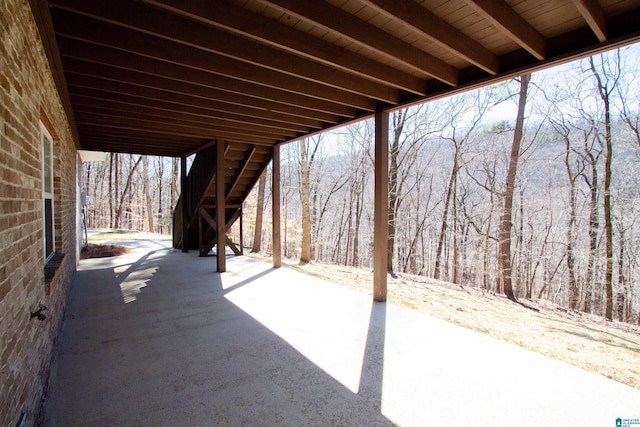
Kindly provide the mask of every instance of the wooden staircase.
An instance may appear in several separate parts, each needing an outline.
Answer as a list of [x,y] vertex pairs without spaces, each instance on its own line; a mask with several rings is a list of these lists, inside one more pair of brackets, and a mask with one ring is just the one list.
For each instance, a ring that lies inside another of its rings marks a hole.
[[[187,229],[187,245],[189,249],[198,249],[200,256],[207,256],[216,244],[218,231],[216,207],[216,181],[220,176],[224,181],[225,209],[224,233],[227,233],[231,227],[242,216],[242,204],[271,160],[272,151],[269,146],[235,143],[225,143],[223,165],[223,171],[216,171],[216,143],[197,153],[186,179],[187,192],[183,190],[174,210],[173,231],[173,247],[183,248],[183,228]],[[226,242],[236,255],[242,254],[242,247],[233,242],[227,237]],[[183,203],[188,203],[186,223],[183,227]]]

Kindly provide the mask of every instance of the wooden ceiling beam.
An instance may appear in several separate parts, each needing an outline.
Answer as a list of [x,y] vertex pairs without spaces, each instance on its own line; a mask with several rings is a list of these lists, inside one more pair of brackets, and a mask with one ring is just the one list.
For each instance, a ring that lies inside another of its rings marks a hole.
[[256,131],[244,129],[236,127],[229,127],[212,123],[208,126],[188,124],[137,118],[111,115],[88,113],[83,112],[77,114],[76,123],[93,124],[98,124],[102,126],[123,129],[139,129],[143,130],[154,129],[160,130],[168,135],[179,136],[187,136],[207,138],[232,138],[237,141],[246,141],[267,144],[283,139]]
[[[272,111],[264,111],[266,102],[229,93],[215,89],[207,88],[157,77],[106,66],[99,67],[102,71],[92,69],[84,64],[78,67],[68,62],[67,75],[74,75],[77,81],[88,81],[92,79],[103,82],[96,87],[114,90],[120,85],[127,85],[127,88],[133,89],[137,86],[159,90],[177,94],[196,97],[211,102],[210,110],[215,110],[221,113],[230,113],[256,120],[264,120],[276,123],[308,127],[320,127],[323,121],[316,118],[299,117]],[[315,114],[321,118],[337,121],[335,117],[317,113]]]
[[[110,152],[115,153],[145,155],[150,155],[168,157],[182,157],[189,152],[190,148],[179,149],[181,147],[154,147],[150,145],[131,143],[127,143],[122,145],[109,145],[113,147]],[[100,140],[95,141],[91,140],[84,143],[82,149],[100,151],[104,151],[104,145],[108,142]]]
[[502,0],[464,0],[471,6],[482,16],[507,35],[513,40],[539,60],[545,59],[547,54],[546,39],[524,19],[519,15],[506,3]]
[[[78,110],[84,110],[97,111],[101,109],[108,110],[112,110],[136,114],[147,114],[154,117],[167,118],[176,118],[185,121],[197,123],[208,123],[217,120],[223,120],[241,125],[258,125],[286,132],[293,131],[296,133],[307,132],[309,128],[257,118],[253,118],[222,112],[211,112],[208,114],[196,114],[182,110],[168,110],[157,108],[153,106],[142,106],[107,100],[100,100],[79,96],[70,97]],[[319,123],[317,127],[321,127]]]
[[78,129],[85,137],[100,138],[127,138],[138,141],[157,141],[166,144],[185,144],[183,145],[200,144],[204,139],[200,137],[187,137],[177,138],[160,131],[148,130],[124,130],[116,128],[110,128],[89,124],[79,124]]
[[142,2],[188,17],[193,20],[215,26],[247,38],[269,44],[294,54],[305,57],[362,77],[419,95],[426,95],[426,86],[425,81],[356,53],[348,52],[333,44],[273,20],[221,0],[191,0],[187,2],[180,0],[142,0]]
[[[218,90],[165,79],[160,77],[141,74],[125,70],[112,69],[105,66],[102,73],[94,72],[88,67],[76,67],[70,63],[67,74],[68,78],[73,79],[76,85],[83,83],[88,87],[92,87],[124,93],[136,94],[139,85],[141,93],[148,93],[145,89],[156,89],[153,93],[159,95],[158,100],[163,100],[162,91],[188,97],[198,98],[207,102],[199,102],[200,105],[205,106],[210,102],[217,106],[216,110],[220,112],[235,113],[235,111],[243,111],[242,115],[258,120],[264,119],[274,122],[279,122],[284,125],[288,121],[306,127],[318,126],[322,122],[313,118],[289,117],[285,121],[282,114],[265,112],[263,108],[264,103],[259,100],[255,100]],[[257,106],[253,106],[251,101],[256,101]],[[253,107],[248,109],[247,105]]]
[[123,133],[111,132],[107,129],[101,128],[82,126],[78,126],[79,135],[82,141],[82,145],[84,149],[97,150],[104,151],[106,145],[110,152],[140,154],[165,155],[174,157],[178,157],[184,154],[197,149],[202,143],[203,139],[166,139],[166,136],[157,134],[151,135],[139,135],[132,132]]
[[142,120],[110,118],[106,119],[91,116],[87,116],[82,120],[76,118],[77,125],[90,125],[105,128],[117,129],[125,131],[150,131],[178,137],[191,137],[207,139],[218,139],[243,142],[249,142],[257,144],[271,145],[275,142],[272,138],[260,136],[249,135],[245,132],[236,132],[235,130],[215,129],[210,130],[197,128],[190,126],[176,126],[159,123],[160,124]]
[[346,72],[267,46],[261,46],[258,50],[253,42],[217,29],[211,26],[135,2],[120,0],[52,0],[52,4],[74,13],[79,13],[88,17],[202,50],[308,80],[394,104],[398,99],[398,91],[385,83],[381,85]]
[[[70,87],[70,93],[72,101],[80,106],[104,107],[109,108],[118,108],[126,111],[133,110],[138,111],[143,111],[147,110],[169,115],[182,114],[207,120],[214,120],[219,113],[223,117],[233,117],[233,121],[267,124],[259,118],[253,118],[250,116],[240,116],[236,119],[237,113],[233,111],[233,115],[229,115],[224,108],[217,110],[208,109],[162,101],[156,101],[150,102],[146,99],[133,96],[113,93],[94,89],[79,87]],[[300,125],[285,124],[282,128],[298,131]],[[321,124],[317,122],[314,126],[310,126],[309,129],[321,128]],[[268,125],[279,130],[279,125]]]
[[[312,101],[326,101],[340,104],[348,109],[358,108],[368,111],[376,107],[375,101],[347,92],[343,92],[306,81],[287,76],[276,76],[277,73],[243,64],[190,48],[178,45],[167,45],[161,40],[148,36],[156,46],[153,48],[146,46],[154,51],[154,58],[160,60],[172,58],[174,64],[217,73],[221,68],[226,70],[221,74],[230,77],[241,77],[245,82],[258,81],[269,87],[283,90],[304,96],[306,87],[315,96],[319,96]],[[145,51],[145,43],[129,43],[123,38],[119,43],[119,48],[125,50],[129,49],[130,53],[142,55],[141,60],[149,53]],[[92,30],[85,28],[72,30],[69,32],[86,32]],[[120,38],[122,32],[113,34],[109,38]],[[79,54],[64,50],[63,55],[67,53],[73,56]],[[133,52],[128,47],[134,45],[137,52]],[[94,44],[95,48],[100,48],[100,44]],[[225,64],[217,63],[220,58]],[[110,43],[111,47],[118,49],[118,47]],[[203,57],[197,57],[202,53]]]
[[199,143],[186,144],[182,145],[176,143],[176,141],[164,141],[144,139],[140,139],[123,135],[124,136],[112,135],[106,135],[103,137],[91,135],[93,136],[89,136],[83,137],[83,146],[90,144],[97,145],[103,143],[115,144],[118,146],[122,147],[123,150],[132,146],[145,146],[154,145],[158,148],[169,150],[170,149],[178,148],[177,152],[184,152],[184,150],[196,147]]
[[373,25],[355,17],[338,7],[322,1],[276,0],[258,0],[263,4],[271,6],[285,13],[319,26],[331,32],[340,34],[358,44],[373,50],[389,58],[393,58],[425,76],[433,77],[452,86],[456,86],[458,82],[458,70],[454,67],[427,53],[401,40]]
[[498,56],[474,40],[433,14],[413,0],[361,0],[366,4],[383,14],[410,27],[415,31],[431,41],[445,48],[474,65],[493,75],[497,74],[499,65]]
[[[330,122],[338,122],[337,116],[349,117],[356,113],[354,108],[285,91],[198,70],[114,49],[60,36],[61,51],[66,65],[71,59],[82,62],[75,67],[78,71],[99,75],[103,69],[112,69],[125,75],[124,70],[143,74],[145,78],[159,77],[189,84],[195,87],[201,86],[222,91],[215,99],[235,101],[241,105],[249,105],[269,111],[273,111]],[[74,66],[73,61],[69,66]]]
[[607,40],[607,16],[597,0],[572,0],[573,3],[601,43]]
[[[174,112],[180,112],[188,109],[189,107],[175,103],[171,105],[165,102],[154,100],[150,97],[146,99],[129,95],[123,93],[111,92],[94,88],[88,88],[81,86],[74,86],[73,82],[74,78],[70,75],[69,82],[70,80],[69,92],[74,100],[78,97],[83,97],[87,100],[85,104],[90,103],[94,106],[101,107],[107,102],[112,102],[126,104],[136,106],[143,109],[156,108],[163,109],[170,114]],[[300,133],[297,129],[287,129],[287,132],[277,132],[280,134],[291,134],[296,135]],[[249,126],[234,121],[235,125],[241,128],[245,126]],[[148,89],[150,95],[155,92],[153,89]],[[182,97],[176,94],[175,97]],[[230,125],[232,121],[227,121]],[[208,104],[203,101],[203,104]],[[274,129],[270,127],[267,129]]]
[[[191,0],[183,4],[178,0],[97,0],[89,5],[77,0],[44,0],[29,0],[58,86],[68,77],[74,81],[63,85],[79,115],[76,127],[82,144],[104,150],[143,151],[148,154],[171,153],[178,155],[194,152],[216,138],[244,145],[255,143],[258,151],[366,117],[373,111],[386,111],[466,90],[640,39],[640,11],[633,0],[619,4],[621,14],[607,16],[613,6],[600,7],[596,0],[572,0],[588,24],[567,22],[547,0],[548,8],[523,12],[522,0],[468,0],[444,4],[442,13],[425,0],[315,0]],[[498,73],[490,57],[481,57],[462,35],[471,34],[478,43],[490,43],[500,55]],[[471,64],[459,70],[430,56],[419,47],[433,39],[445,60],[457,64],[463,59]],[[268,56],[275,51],[279,60],[296,56],[294,70]],[[369,96],[372,90],[380,86],[392,91]],[[229,43],[217,47],[205,34]],[[541,19],[546,19],[544,36],[536,30]],[[164,24],[183,22],[166,30]],[[365,81],[366,87],[348,84]],[[266,52],[254,54],[254,50],[266,48]],[[41,25],[40,20],[50,21],[48,26]]]
[[145,145],[156,145],[160,147],[170,148],[175,147],[180,147],[178,151],[182,152],[186,149],[190,149],[198,146],[203,140],[199,139],[192,141],[182,141],[174,139],[168,140],[162,140],[157,138],[141,137],[132,136],[131,134],[122,135],[102,133],[99,135],[89,134],[86,131],[83,135],[83,144],[90,142],[110,141],[117,142],[123,142],[125,141],[132,144]]
[[[198,44],[194,41],[186,42],[186,35],[179,41],[175,40],[181,34],[189,34],[189,28],[181,21],[182,27],[173,28],[177,23],[158,23],[157,34],[153,34],[149,31],[142,32],[143,28],[132,29],[132,26],[121,26],[107,21],[90,18],[58,7],[52,9],[53,18],[62,23],[63,35],[104,45],[146,56],[244,80],[258,82],[264,85],[337,102],[357,108],[375,110],[375,105],[371,98],[390,103],[396,102],[399,95],[397,91],[319,64],[262,46],[258,50],[254,44],[213,29],[191,37],[199,40]],[[138,25],[142,25],[153,18],[152,14],[147,16],[142,16]],[[124,11],[113,10],[119,16],[126,16]],[[112,10],[111,1],[106,10]],[[166,35],[176,31],[172,38]],[[82,0],[82,4],[94,4]],[[208,41],[208,47],[201,46]],[[198,25],[190,21],[192,26]],[[164,29],[165,35],[161,36]]]
[[236,129],[240,132],[252,132],[277,139],[294,136],[304,131],[297,132],[289,130],[276,129],[255,124],[247,123],[240,123],[217,118],[194,120],[192,116],[185,116],[178,113],[170,113],[154,110],[145,111],[142,109],[139,111],[129,111],[132,109],[113,109],[102,106],[97,107],[77,105],[75,110],[78,115],[82,115],[91,114],[95,116],[125,118],[129,118],[170,125],[191,126],[202,129],[216,129],[221,128]]

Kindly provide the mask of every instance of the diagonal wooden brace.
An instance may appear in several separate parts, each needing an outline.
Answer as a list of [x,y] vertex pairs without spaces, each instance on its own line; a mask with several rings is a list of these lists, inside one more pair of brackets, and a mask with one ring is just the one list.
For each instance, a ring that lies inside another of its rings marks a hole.
[[[205,209],[201,207],[200,210],[200,215],[209,225],[217,234],[218,231],[217,222]],[[233,251],[235,255],[241,255],[241,251],[237,246],[225,233],[225,241],[226,245]],[[200,256],[205,256],[212,250],[216,243],[215,239],[205,246],[200,248]]]

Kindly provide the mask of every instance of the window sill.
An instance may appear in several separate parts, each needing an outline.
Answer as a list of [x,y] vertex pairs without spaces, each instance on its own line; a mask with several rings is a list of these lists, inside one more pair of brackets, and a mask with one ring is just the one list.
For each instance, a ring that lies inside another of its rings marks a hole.
[[46,295],[50,295],[50,286],[53,281],[60,266],[61,266],[64,259],[65,255],[64,253],[55,252],[45,265],[44,267],[45,283]]

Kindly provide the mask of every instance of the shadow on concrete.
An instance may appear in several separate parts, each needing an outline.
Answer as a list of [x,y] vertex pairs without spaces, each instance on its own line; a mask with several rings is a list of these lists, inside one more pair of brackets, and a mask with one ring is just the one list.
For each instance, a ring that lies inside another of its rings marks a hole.
[[83,261],[76,277],[42,423],[47,426],[98,425],[120,426],[210,426],[263,425],[268,426],[345,425],[389,426],[394,424],[381,413],[385,304],[373,304],[359,390],[356,394],[336,380],[281,338],[225,297],[231,291],[255,282],[271,273],[272,268],[263,269],[224,288],[220,274],[214,273],[215,263],[204,262],[196,256],[169,249],[155,249],[145,254]]
[[381,413],[383,392],[382,388],[383,384],[384,358],[386,327],[386,316],[387,304],[383,303],[373,302],[371,308],[361,374],[358,394],[372,402],[374,410]]

